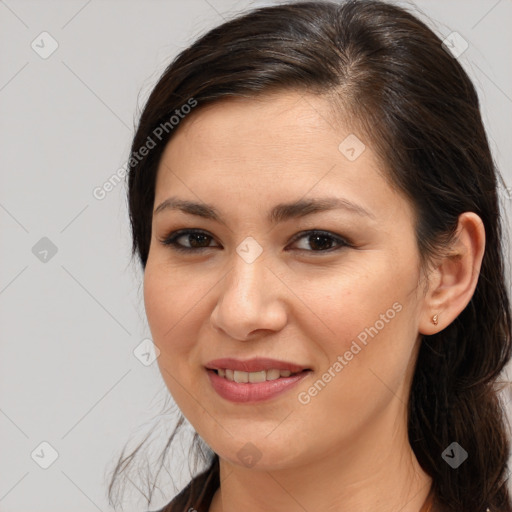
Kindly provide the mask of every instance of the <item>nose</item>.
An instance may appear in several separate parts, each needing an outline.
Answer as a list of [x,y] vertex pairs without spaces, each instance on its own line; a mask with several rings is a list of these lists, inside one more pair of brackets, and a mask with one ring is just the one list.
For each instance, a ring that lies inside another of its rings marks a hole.
[[249,263],[235,252],[233,267],[219,283],[217,303],[211,315],[211,322],[213,327],[231,338],[244,341],[260,335],[264,332],[268,333],[281,330],[287,322],[287,316],[284,293],[287,288],[269,267],[265,258],[261,254],[256,260]]

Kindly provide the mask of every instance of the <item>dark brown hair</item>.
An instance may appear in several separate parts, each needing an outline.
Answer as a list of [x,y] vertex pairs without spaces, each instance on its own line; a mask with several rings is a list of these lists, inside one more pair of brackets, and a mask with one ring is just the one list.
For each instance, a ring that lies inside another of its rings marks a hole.
[[[506,480],[508,476],[509,439],[504,408],[499,398],[498,377],[511,356],[511,313],[504,273],[502,230],[498,196],[498,171],[494,163],[482,122],[478,97],[470,78],[432,30],[406,10],[377,0],[351,0],[341,3],[317,1],[290,3],[257,9],[234,18],[209,31],[172,61],[154,88],[142,112],[133,141],[128,178],[128,198],[133,240],[132,256],[137,255],[144,270],[150,244],[156,173],[162,153],[174,132],[171,128],[143,158],[132,158],[177,109],[194,99],[199,106],[190,115],[196,115],[204,105],[231,97],[252,97],[270,92],[294,90],[323,96],[339,109],[340,118],[351,119],[383,162],[388,179],[415,206],[417,243],[423,266],[444,250],[454,234],[460,213],[472,211],[481,217],[486,231],[486,247],[477,286],[470,303],[451,324],[435,335],[423,336],[411,389],[408,422],[409,441],[422,468],[432,477],[435,509],[456,512],[512,511]],[[442,452],[455,441],[469,453],[468,459],[455,469],[442,459]],[[185,493],[188,503],[200,508],[201,482],[195,480]],[[201,479],[218,471],[218,456],[210,452],[207,459],[210,466]],[[117,477],[135,452],[117,463],[108,493]]]

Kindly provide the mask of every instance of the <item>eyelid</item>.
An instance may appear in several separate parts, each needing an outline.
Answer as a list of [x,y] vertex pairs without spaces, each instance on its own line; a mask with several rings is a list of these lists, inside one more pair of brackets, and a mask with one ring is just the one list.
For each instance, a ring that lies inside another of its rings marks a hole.
[[[294,243],[302,238],[315,235],[324,236],[333,240],[337,243],[337,246],[324,250],[317,251],[304,249],[297,249],[298,251],[316,254],[329,254],[345,247],[356,247],[349,238],[345,237],[333,232],[319,229],[310,229],[300,231],[294,235],[288,244],[289,245]],[[200,253],[208,249],[214,248],[212,246],[200,247],[196,248],[192,247],[184,247],[174,242],[181,237],[190,234],[197,234],[204,235],[215,241],[215,237],[205,230],[194,228],[186,228],[172,231],[168,234],[159,240],[164,246],[167,246],[176,251],[184,253]]]

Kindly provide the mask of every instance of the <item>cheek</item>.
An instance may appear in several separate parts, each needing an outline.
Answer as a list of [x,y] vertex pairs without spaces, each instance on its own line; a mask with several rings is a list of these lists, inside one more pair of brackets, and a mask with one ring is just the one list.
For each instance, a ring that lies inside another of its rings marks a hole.
[[157,362],[173,396],[180,392],[179,385],[175,383],[174,378],[189,387],[200,375],[201,347],[198,341],[201,337],[200,332],[203,326],[208,323],[209,315],[213,307],[212,300],[212,291],[219,277],[207,269],[202,273],[196,269],[192,270],[169,265],[166,261],[158,261],[156,255],[152,261],[148,259],[144,276],[144,299],[146,314],[153,342],[160,352]]
[[175,312],[168,306],[174,299],[172,291],[164,275],[160,272],[148,261],[145,271],[144,278],[144,298],[145,310],[154,343],[161,349],[161,340],[166,331],[172,326]]
[[153,263],[148,262],[144,276],[144,300],[146,315],[153,339],[154,344],[158,347],[165,359],[167,351],[182,351],[186,344],[179,340],[185,340],[185,337],[177,335],[183,326],[183,321],[193,314],[193,309],[198,297],[197,293],[192,294],[186,290],[191,290],[190,282],[182,272],[178,272]]
[[[389,326],[399,315],[397,310],[402,309],[407,298],[407,276],[394,274],[385,261],[377,262],[373,260],[366,270],[361,264],[356,268],[348,267],[323,279],[318,277],[301,283],[297,282],[295,286],[300,286],[302,296],[306,298],[304,302],[323,324],[322,332],[326,335],[324,340],[330,353],[348,350],[353,340],[358,339],[363,344],[375,331],[375,326],[378,332],[389,331]],[[314,315],[308,315],[313,319]]]
[[[326,286],[311,285],[308,296],[310,309],[318,312],[324,326],[321,336],[315,336],[313,325],[303,318],[302,329],[308,331],[308,336],[316,345],[317,351],[323,355],[319,372],[325,375],[325,381],[338,381],[332,388],[338,388],[341,395],[355,393],[355,386],[369,394],[374,386],[382,386],[376,375],[381,376],[395,389],[408,365],[417,335],[415,322],[417,305],[413,292],[417,276],[412,272],[400,272],[388,262],[382,261],[380,265],[374,261],[366,273],[362,268],[339,275]],[[319,325],[316,319],[313,324]],[[344,377],[334,378],[339,375]]]
[[194,320],[194,306],[201,295],[186,293],[186,289],[190,289],[190,280],[185,279],[182,273],[171,270],[148,260],[144,275],[144,299],[146,314],[153,342],[160,352],[157,361],[160,371],[169,391],[187,417],[191,408],[190,397],[183,388],[191,389],[189,379],[194,378],[191,374],[189,361],[192,348],[190,341],[193,337],[192,333],[188,332],[189,326],[198,324]]

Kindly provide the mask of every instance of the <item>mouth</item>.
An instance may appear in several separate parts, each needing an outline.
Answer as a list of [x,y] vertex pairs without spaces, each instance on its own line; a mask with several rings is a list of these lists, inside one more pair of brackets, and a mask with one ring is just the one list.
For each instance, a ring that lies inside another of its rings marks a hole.
[[292,363],[265,358],[257,358],[243,361],[229,358],[225,358],[209,362],[205,368],[208,374],[210,382],[214,390],[223,398],[232,402],[258,402],[274,398],[295,386],[312,372],[311,368],[302,366]]
[[301,373],[311,371],[310,369],[306,369],[294,372],[287,370],[282,370],[275,368],[253,372],[249,372],[227,368],[221,368],[217,369],[209,369],[214,372],[220,377],[232,382],[241,383],[258,383],[276,380],[281,378],[285,378],[297,375]]

